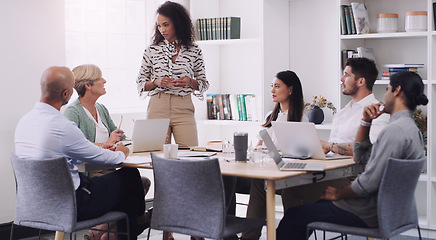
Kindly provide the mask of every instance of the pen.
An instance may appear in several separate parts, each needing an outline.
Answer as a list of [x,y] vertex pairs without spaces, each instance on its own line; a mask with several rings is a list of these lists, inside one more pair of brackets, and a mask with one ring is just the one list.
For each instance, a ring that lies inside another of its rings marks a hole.
[[128,146],[132,144],[133,143],[127,143],[123,146]]
[[121,118],[120,123],[118,127],[118,129],[121,129],[121,127],[123,120],[123,115],[121,115]]

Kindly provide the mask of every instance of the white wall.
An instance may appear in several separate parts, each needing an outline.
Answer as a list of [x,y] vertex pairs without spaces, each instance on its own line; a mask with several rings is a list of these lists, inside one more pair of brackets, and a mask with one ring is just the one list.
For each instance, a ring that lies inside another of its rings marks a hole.
[[2,193],[0,197],[0,223],[5,223],[13,220],[15,204],[15,183],[9,157],[10,153],[14,151],[14,131],[17,123],[21,116],[30,110],[39,99],[40,93],[39,79],[42,73],[49,65],[65,65],[64,12],[64,1],[54,0],[1,0],[0,5],[0,30],[1,34],[0,51],[0,64],[1,88],[0,101],[2,105],[2,114],[0,125],[0,188]]
[[[339,32],[339,15],[335,0],[304,0],[299,1],[290,1],[290,69],[296,72],[302,82],[305,100],[305,102],[311,101],[314,95],[321,95],[333,102],[337,109],[339,106],[339,86],[340,77],[338,72],[339,46],[338,42]],[[330,111],[325,108],[326,122],[331,122],[332,115]]]

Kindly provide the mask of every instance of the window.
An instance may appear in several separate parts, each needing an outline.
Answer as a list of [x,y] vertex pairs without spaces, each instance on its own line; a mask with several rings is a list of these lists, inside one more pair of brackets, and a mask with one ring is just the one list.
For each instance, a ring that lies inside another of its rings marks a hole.
[[[149,45],[154,23],[154,16],[157,5],[156,1],[138,0],[65,0],[66,52],[66,64],[71,69],[82,64],[94,64],[100,67],[103,73],[103,77],[107,80],[106,87],[107,94],[97,100],[106,106],[111,113],[128,112],[144,112],[146,108],[146,102],[139,99],[136,88],[136,80],[141,63],[144,49]],[[78,98],[75,94],[72,99]]]

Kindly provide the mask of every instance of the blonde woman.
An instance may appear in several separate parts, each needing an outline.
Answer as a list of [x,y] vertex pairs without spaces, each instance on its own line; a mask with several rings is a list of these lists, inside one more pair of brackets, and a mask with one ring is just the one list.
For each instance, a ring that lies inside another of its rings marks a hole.
[[[65,111],[64,114],[68,119],[76,123],[88,140],[101,147],[112,150],[115,148],[115,144],[124,139],[124,132],[116,126],[110,116],[109,112],[105,106],[97,102],[98,98],[106,93],[105,85],[106,81],[102,76],[102,72],[98,66],[90,64],[86,64],[75,67],[72,71],[74,73],[75,83],[74,87],[79,96]],[[90,235],[94,237],[88,239],[106,239],[104,232],[90,231]],[[145,177],[140,177],[144,186],[144,196],[148,191],[151,183],[149,179]],[[88,173],[88,177],[100,176],[114,170],[94,171]],[[145,218],[138,219],[142,228],[149,227],[149,216],[146,214]],[[105,223],[98,228],[106,228]],[[116,227],[113,222],[111,227]],[[111,235],[111,239],[115,238]]]
[[79,96],[65,111],[64,114],[68,119],[76,123],[88,140],[105,148],[113,148],[114,144],[123,139],[123,131],[116,126],[112,120],[107,109],[103,104],[97,103],[98,98],[106,93],[105,86],[106,81],[102,76],[102,71],[95,65],[88,64],[78,66],[72,70],[75,77],[75,85],[74,87]]

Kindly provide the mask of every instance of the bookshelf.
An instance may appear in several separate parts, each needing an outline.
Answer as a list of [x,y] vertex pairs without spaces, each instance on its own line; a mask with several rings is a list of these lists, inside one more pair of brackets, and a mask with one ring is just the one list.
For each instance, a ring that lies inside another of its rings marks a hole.
[[[270,84],[276,73],[289,68],[289,29],[288,8],[289,2],[284,0],[187,0],[185,6],[189,5],[190,15],[195,24],[197,19],[224,17],[241,17],[240,39],[218,40],[203,40],[197,42],[203,52],[207,77],[210,83],[210,87],[206,94],[254,94],[256,98],[256,111],[259,119],[263,119],[266,113],[274,108],[270,96]],[[251,122],[247,121],[207,120],[207,103],[193,98],[196,112],[200,145],[212,139],[221,140],[225,138],[229,140],[233,138],[233,131],[248,131],[250,141],[256,141],[258,133],[261,128],[262,121]],[[264,27],[271,23],[278,24],[284,31],[284,37],[279,39],[271,39],[270,35],[274,29]],[[270,59],[273,55],[276,61],[266,61],[263,59]],[[277,48],[277,44],[282,45],[282,48]],[[276,45],[271,45],[272,40]]]
[[[353,49],[357,47],[368,47],[374,49],[377,66],[380,73],[378,79],[381,79],[381,72],[388,70],[382,66],[389,63],[421,63],[426,64],[424,68],[418,70],[418,74],[423,78],[425,86],[425,92],[429,99],[429,104],[421,108],[428,118],[427,132],[428,136],[427,143],[427,163],[424,170],[419,179],[415,195],[421,228],[436,229],[436,207],[432,206],[432,202],[436,201],[436,137],[436,121],[432,120],[436,107],[433,100],[436,96],[436,32],[434,31],[433,16],[433,4],[434,0],[417,0],[413,1],[405,0],[386,0],[384,1],[372,0],[361,1],[337,0],[337,11],[339,17],[340,6],[344,4],[348,5],[352,2],[364,2],[368,10],[370,28],[372,33],[368,34],[356,35],[339,35],[338,40],[338,50]],[[427,24],[429,30],[420,32],[405,32],[405,11],[427,11],[428,15]],[[392,33],[376,33],[377,21],[377,13],[398,13],[398,32]],[[384,95],[386,86],[390,82],[383,80],[376,80],[373,91],[377,99],[382,100]],[[341,94],[341,88],[338,89],[339,99],[339,106],[343,107],[349,102],[350,98]],[[337,68],[340,75],[342,72],[340,54],[339,56]],[[340,17],[337,18],[338,28],[340,27]]]

